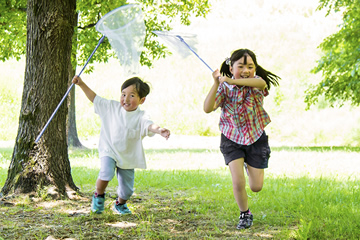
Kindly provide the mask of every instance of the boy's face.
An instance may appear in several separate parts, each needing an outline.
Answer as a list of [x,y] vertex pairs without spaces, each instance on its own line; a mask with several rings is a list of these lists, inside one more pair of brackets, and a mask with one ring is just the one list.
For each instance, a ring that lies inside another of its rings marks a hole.
[[144,97],[140,99],[140,98],[134,86],[135,85],[132,85],[122,90],[120,101],[122,108],[123,106],[126,111],[133,111],[137,109],[139,105],[143,103],[145,101],[145,97]]
[[[230,71],[233,75],[235,79],[246,78],[254,78],[255,74],[256,67],[251,57],[247,55],[244,55],[243,57],[238,60],[234,62],[232,66],[230,66]],[[246,57],[246,62],[245,60]]]

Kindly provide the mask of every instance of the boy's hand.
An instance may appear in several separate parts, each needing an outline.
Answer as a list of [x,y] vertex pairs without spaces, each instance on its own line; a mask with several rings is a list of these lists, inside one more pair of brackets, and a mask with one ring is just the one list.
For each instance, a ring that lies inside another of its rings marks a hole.
[[170,130],[164,128],[160,128],[159,130],[159,134],[166,139],[168,139],[170,136]]
[[92,102],[93,102],[96,96],[96,93],[91,90],[82,80],[79,76],[75,75],[72,80],[72,83],[78,85],[84,92],[88,99]]
[[79,76],[75,75],[72,80],[72,84],[73,83],[77,85],[81,84],[82,82],[82,80]]

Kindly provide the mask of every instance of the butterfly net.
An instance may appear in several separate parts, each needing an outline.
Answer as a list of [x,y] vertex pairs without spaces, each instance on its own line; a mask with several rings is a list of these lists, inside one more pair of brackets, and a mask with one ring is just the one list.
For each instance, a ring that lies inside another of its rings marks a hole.
[[142,13],[141,6],[130,4],[118,8],[104,15],[96,25],[96,30],[107,37],[121,64],[124,70],[125,75],[131,75],[139,72],[139,62],[145,39],[146,30]]
[[[196,50],[195,46],[197,43],[196,35],[194,34],[190,34],[178,33],[166,31],[153,31],[153,33],[157,35],[159,38],[163,40],[165,44],[175,51],[184,58],[188,56],[192,53],[207,66],[210,71],[213,72],[213,70],[196,52]],[[226,82],[225,81],[225,85],[230,89],[234,88]]]
[[190,50],[196,51],[197,49],[196,50],[197,39],[195,34],[181,33],[165,31],[153,31],[164,43],[167,46],[182,57],[185,58],[192,54]]

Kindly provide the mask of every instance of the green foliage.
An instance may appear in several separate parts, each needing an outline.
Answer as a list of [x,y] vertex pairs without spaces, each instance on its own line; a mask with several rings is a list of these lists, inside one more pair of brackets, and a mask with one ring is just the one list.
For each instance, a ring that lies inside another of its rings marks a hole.
[[[223,3],[219,1],[211,1],[213,10],[205,18],[191,18],[192,24],[188,27],[180,26],[179,21],[174,25],[174,30],[198,34],[197,53],[212,67],[217,68],[231,50],[241,47],[247,47],[257,52],[259,64],[283,78],[280,87],[272,88],[269,95],[265,100],[265,107],[273,122],[265,128],[274,144],[305,146],[360,146],[360,133],[359,129],[360,107],[351,107],[346,104],[341,108],[329,108],[330,104],[324,96],[320,96],[317,103],[305,112],[304,93],[310,82],[320,82],[321,74],[314,75],[310,73],[320,52],[315,50],[325,37],[337,31],[335,26],[342,20],[337,14],[324,17],[324,11],[315,11],[318,4],[312,1],[306,2],[290,2],[286,0],[272,1],[264,1],[261,8],[261,1],[251,1],[246,3],[246,9],[257,9],[262,17],[239,6],[236,0],[232,0],[234,7],[224,12]],[[203,102],[212,84],[211,73],[194,55],[184,59],[174,54],[169,57],[155,61],[151,69],[145,67],[141,68],[142,77],[151,84],[151,92],[142,108],[147,111],[153,120],[160,125],[169,128],[175,135],[188,135],[219,136],[219,112],[205,114],[202,108]],[[0,141],[16,139],[21,102],[22,85],[24,80],[25,57],[18,61],[12,59],[0,63],[0,113]],[[110,58],[108,63],[93,63],[95,71],[90,74],[83,73],[84,80],[100,95],[115,100],[119,98],[122,75],[117,58]],[[93,111],[93,107],[81,90],[76,89],[76,115],[78,135],[81,141],[97,138],[100,130],[100,120]],[[239,14],[251,22],[244,30],[250,35],[244,39],[241,32],[229,30],[228,19],[235,19]],[[226,34],[213,34],[213,29],[222,29]],[[269,39],[259,38],[259,34],[266,36],[270,30]],[[320,144],[320,131],[326,136]],[[96,35],[91,50],[100,36]],[[242,39],[240,44],[232,39]],[[314,13],[309,17],[303,17],[309,13]],[[105,44],[98,49],[104,48]],[[253,31],[255,25],[257,30]]]
[[323,79],[320,83],[310,86],[307,91],[305,101],[309,107],[317,102],[320,96],[324,95],[326,100],[330,102],[331,106],[337,105],[341,106],[348,101],[357,106],[360,102],[360,40],[359,36],[360,30],[360,0],[355,0],[339,1],[333,0],[321,0],[318,9],[328,9],[328,15],[331,11],[342,12],[343,16],[343,23],[339,26],[340,30],[327,38],[321,43],[320,48],[324,54],[318,62],[316,67],[311,71],[314,73],[322,72]]
[[[194,15],[197,17],[205,17],[209,10],[210,6],[208,0],[182,0],[172,1],[168,0],[160,1],[155,1],[151,0],[143,1],[138,0],[132,3],[137,3],[142,6],[145,19],[146,29],[146,37],[144,45],[145,49],[140,58],[140,63],[150,67],[155,59],[163,58],[169,53],[164,46],[159,44],[155,35],[151,31],[158,30],[171,30],[173,24],[177,21],[185,25],[190,25],[190,17]],[[75,30],[73,45],[73,51],[72,62],[73,66],[83,66],[95,47],[101,35],[95,28],[96,23],[107,13],[118,7],[129,4],[127,0],[110,0],[103,3],[98,1],[77,0],[77,9],[76,14],[78,25],[74,26]],[[0,60],[5,61],[12,57],[19,59],[25,53],[26,47],[26,0],[8,0],[0,2],[0,33],[2,37],[0,40]],[[114,54],[107,39],[104,42],[91,59],[91,62],[107,62]],[[91,66],[87,71],[91,71]]]
[[0,2],[0,36],[1,34],[0,43],[0,60],[5,61],[13,57],[19,60],[21,56],[25,54],[26,40],[26,0],[4,0]]
[[156,39],[157,39],[156,35],[152,33],[152,31],[159,30],[164,31],[168,31],[172,29],[172,25],[177,21],[184,25],[190,25],[191,21],[190,20],[191,15],[195,15],[197,17],[205,17],[209,11],[210,7],[208,0],[169,0],[156,1],[152,0],[141,1],[137,1],[142,7],[145,15],[146,33],[146,37],[144,45],[146,49],[142,54],[140,61],[142,64],[150,67],[152,65],[152,61],[161,58],[163,58],[169,53],[164,46],[159,44]]

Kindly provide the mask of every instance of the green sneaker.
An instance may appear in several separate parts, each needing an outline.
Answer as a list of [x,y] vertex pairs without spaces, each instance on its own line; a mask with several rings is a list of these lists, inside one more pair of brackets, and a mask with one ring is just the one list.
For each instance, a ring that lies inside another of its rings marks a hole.
[[95,192],[92,198],[91,211],[95,213],[101,214],[104,210],[105,197],[98,196],[97,192],[96,194]]
[[126,203],[121,205],[117,200],[116,203],[114,205],[113,211],[116,212],[116,213],[121,215],[132,214],[129,208],[128,208]]

